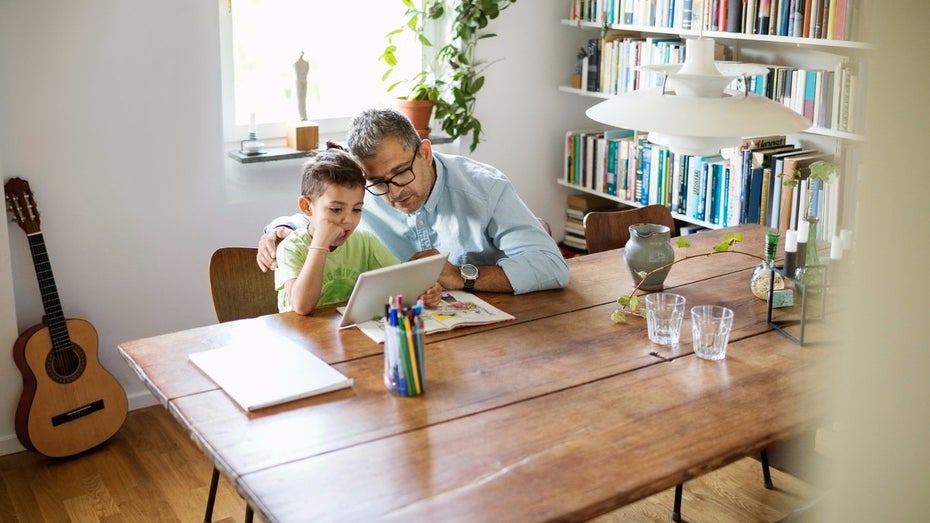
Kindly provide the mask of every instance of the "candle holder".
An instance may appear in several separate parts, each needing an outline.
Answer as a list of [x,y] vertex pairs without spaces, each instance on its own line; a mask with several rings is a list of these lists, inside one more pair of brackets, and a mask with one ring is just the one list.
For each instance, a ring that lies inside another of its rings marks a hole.
[[[811,341],[809,336],[812,325],[822,324],[826,314],[826,302],[828,286],[828,267],[824,265],[814,265],[797,269],[795,274],[790,275],[781,267],[771,266],[772,275],[769,286],[767,304],[767,324],[800,346],[826,342],[826,336],[821,336],[821,340]],[[775,295],[778,291],[774,288],[775,274],[781,275],[786,282],[790,282],[793,294],[793,302],[790,308],[778,307],[785,300],[778,300]],[[779,309],[776,317],[774,311],[777,307]]]
[[262,154],[266,152],[264,149],[265,144],[257,140],[257,135],[254,131],[249,133],[249,137],[247,139],[240,141],[240,151],[242,154],[250,156]]

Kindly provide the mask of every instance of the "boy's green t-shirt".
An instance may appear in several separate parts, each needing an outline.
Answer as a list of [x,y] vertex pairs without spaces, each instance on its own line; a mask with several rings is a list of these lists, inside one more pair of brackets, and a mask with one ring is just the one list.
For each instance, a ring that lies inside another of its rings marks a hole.
[[[347,239],[345,243],[329,253],[325,262],[321,293],[317,306],[347,301],[360,274],[367,271],[400,263],[375,236],[368,232],[356,230]],[[291,311],[292,307],[287,301],[284,285],[286,281],[297,278],[307,258],[312,237],[306,229],[300,229],[288,235],[277,247],[277,261],[278,267],[275,271],[275,284],[278,295],[279,312]]]

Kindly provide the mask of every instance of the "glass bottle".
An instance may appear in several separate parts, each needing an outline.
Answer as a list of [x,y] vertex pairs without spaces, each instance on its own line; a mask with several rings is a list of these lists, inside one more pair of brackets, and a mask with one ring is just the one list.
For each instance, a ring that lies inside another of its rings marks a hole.
[[816,301],[823,295],[823,287],[826,282],[826,267],[821,263],[817,248],[817,234],[818,218],[814,216],[808,216],[806,219],[808,223],[809,231],[809,238],[804,265],[797,268],[795,276],[795,280],[801,283],[807,288],[808,298],[814,300],[811,305],[818,307],[822,306],[822,302]]
[[753,272],[751,279],[750,285],[752,293],[758,298],[763,300],[767,300],[772,277],[774,276],[774,290],[780,290],[785,288],[785,283],[781,274],[773,272],[774,260],[779,238],[779,233],[770,231],[766,233],[766,241],[764,255],[764,261],[757,266]]

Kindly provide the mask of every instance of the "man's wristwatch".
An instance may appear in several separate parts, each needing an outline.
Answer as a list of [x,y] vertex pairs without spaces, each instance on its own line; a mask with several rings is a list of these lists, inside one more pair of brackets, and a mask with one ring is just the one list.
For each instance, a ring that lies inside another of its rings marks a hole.
[[460,274],[464,281],[464,290],[471,291],[474,289],[475,282],[478,277],[478,271],[477,267],[471,264],[463,264],[460,268]]

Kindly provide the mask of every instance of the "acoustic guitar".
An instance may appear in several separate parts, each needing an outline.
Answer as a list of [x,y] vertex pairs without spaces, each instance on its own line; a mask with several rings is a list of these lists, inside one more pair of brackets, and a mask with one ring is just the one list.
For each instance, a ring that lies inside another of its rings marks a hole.
[[39,213],[27,181],[14,177],[4,185],[7,205],[14,219],[27,235],[36,272],[45,314],[42,323],[29,328],[19,336],[14,345],[14,360],[22,375],[23,390],[15,415],[16,434],[21,443],[29,449],[49,457],[63,457],[75,455],[97,446],[113,436],[126,420],[128,402],[126,395],[119,383],[98,361],[98,339],[96,329],[88,321],[64,318],[40,226]]

